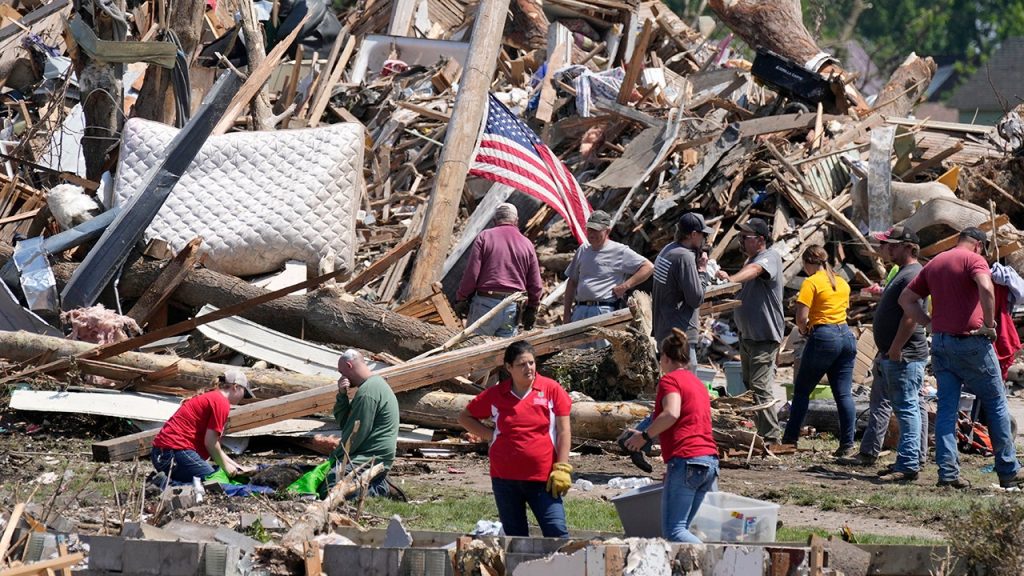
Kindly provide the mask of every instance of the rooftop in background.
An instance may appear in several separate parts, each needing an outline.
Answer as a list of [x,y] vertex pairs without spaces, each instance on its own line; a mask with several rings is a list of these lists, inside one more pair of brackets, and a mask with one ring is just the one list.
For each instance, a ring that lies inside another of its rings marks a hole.
[[955,90],[948,103],[949,106],[959,109],[962,114],[972,115],[975,110],[982,112],[999,112],[998,116],[1002,116],[1004,105],[1013,108],[1024,98],[1024,67],[1020,66],[1024,58],[1024,36],[1006,39],[992,55],[989,61],[981,67],[965,82]]

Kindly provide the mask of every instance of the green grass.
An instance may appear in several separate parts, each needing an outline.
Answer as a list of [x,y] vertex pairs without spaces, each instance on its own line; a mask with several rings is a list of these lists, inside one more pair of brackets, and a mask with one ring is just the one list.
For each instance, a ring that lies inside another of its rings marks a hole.
[[[381,498],[367,499],[363,511],[384,518],[397,514],[402,517],[404,525],[410,529],[459,532],[471,531],[478,520],[497,520],[498,515],[492,494],[462,490],[443,489],[420,483],[408,483],[403,487],[410,501],[405,503]],[[599,500],[579,498],[566,500],[566,519],[570,530],[583,531],[603,531],[621,533],[622,529],[617,513],[611,503]],[[535,525],[534,519],[528,514],[529,521]]]
[[[854,535],[858,544],[884,544],[930,546],[937,545],[946,545],[943,541],[917,537],[894,536],[873,534],[862,534],[858,533]],[[806,544],[811,534],[826,538],[832,535],[839,536],[838,532],[832,532],[822,529],[799,527],[787,527],[783,526],[777,530],[776,537],[777,542]]]

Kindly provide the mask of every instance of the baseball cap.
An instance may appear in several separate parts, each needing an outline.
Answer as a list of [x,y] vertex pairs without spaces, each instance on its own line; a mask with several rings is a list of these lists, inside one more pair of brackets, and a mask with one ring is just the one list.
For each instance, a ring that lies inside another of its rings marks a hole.
[[877,232],[870,235],[879,242],[892,244],[907,243],[918,245],[920,244],[919,236],[910,229],[903,226],[895,226],[884,232]]
[[712,234],[714,231],[706,225],[704,218],[701,214],[693,212],[689,212],[684,214],[679,218],[678,223],[679,229],[684,233],[701,232],[705,234]]
[[229,384],[241,386],[245,391],[245,398],[255,398],[253,390],[249,385],[245,374],[239,370],[229,369],[222,376],[225,382]]
[[754,217],[747,220],[746,223],[739,225],[739,229],[762,237],[769,241],[771,240],[771,234],[770,229],[767,223],[764,219]]
[[604,230],[611,227],[611,217],[607,212],[600,210],[595,210],[589,217],[587,221],[586,228],[594,230]]
[[988,241],[988,237],[986,233],[980,229],[976,227],[967,227],[962,230],[960,234],[961,237],[968,237],[978,241],[984,243]]

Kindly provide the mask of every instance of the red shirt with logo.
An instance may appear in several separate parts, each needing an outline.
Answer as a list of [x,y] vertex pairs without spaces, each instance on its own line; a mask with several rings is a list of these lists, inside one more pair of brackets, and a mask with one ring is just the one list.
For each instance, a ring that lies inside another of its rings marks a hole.
[[982,326],[983,320],[978,287],[973,277],[980,275],[992,275],[989,266],[984,257],[965,248],[956,247],[939,254],[929,262],[906,288],[923,297],[932,296],[932,329],[934,333],[957,334],[966,334]]
[[504,380],[477,395],[466,407],[470,415],[478,419],[492,418],[495,424],[494,434],[489,450],[491,477],[508,480],[529,481],[546,481],[554,463],[556,430],[555,420],[556,416],[569,416],[571,409],[571,400],[563,388],[553,380],[538,374],[526,396],[520,399],[512,391],[512,379]]
[[205,446],[205,435],[207,430],[213,430],[219,435],[223,432],[230,412],[230,403],[225,395],[219,390],[214,390],[186,400],[164,425],[153,441],[153,446],[157,448],[180,450],[195,450],[203,459],[208,459],[210,455]]
[[666,463],[673,457],[690,458],[719,454],[712,432],[710,397],[707,388],[694,374],[684,369],[679,369],[665,375],[659,380],[655,404],[654,417],[657,418],[663,410],[663,400],[668,394],[675,393],[679,394],[681,399],[680,417],[670,428],[660,433],[659,438],[663,459]]

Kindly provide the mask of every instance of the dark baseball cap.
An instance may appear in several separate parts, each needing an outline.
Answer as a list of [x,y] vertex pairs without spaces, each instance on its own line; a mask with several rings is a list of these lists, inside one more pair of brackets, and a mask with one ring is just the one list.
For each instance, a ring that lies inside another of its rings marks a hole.
[[611,216],[606,212],[601,210],[597,210],[592,212],[587,221],[586,227],[593,230],[604,230],[611,227]]
[[960,238],[971,238],[980,242],[985,243],[988,241],[988,237],[986,233],[980,229],[976,227],[968,227],[963,229],[960,233]]
[[916,245],[920,245],[919,237],[911,230],[903,226],[895,226],[884,232],[873,233],[872,237],[879,242],[893,244],[907,243]]
[[747,222],[739,225],[739,230],[761,236],[767,241],[771,241],[771,234],[770,229],[767,223],[764,219],[754,217],[747,220]]
[[715,231],[707,226],[704,218],[701,214],[693,212],[689,212],[682,215],[679,219],[677,224],[681,232],[688,234],[694,232],[700,232],[704,234],[711,234]]

